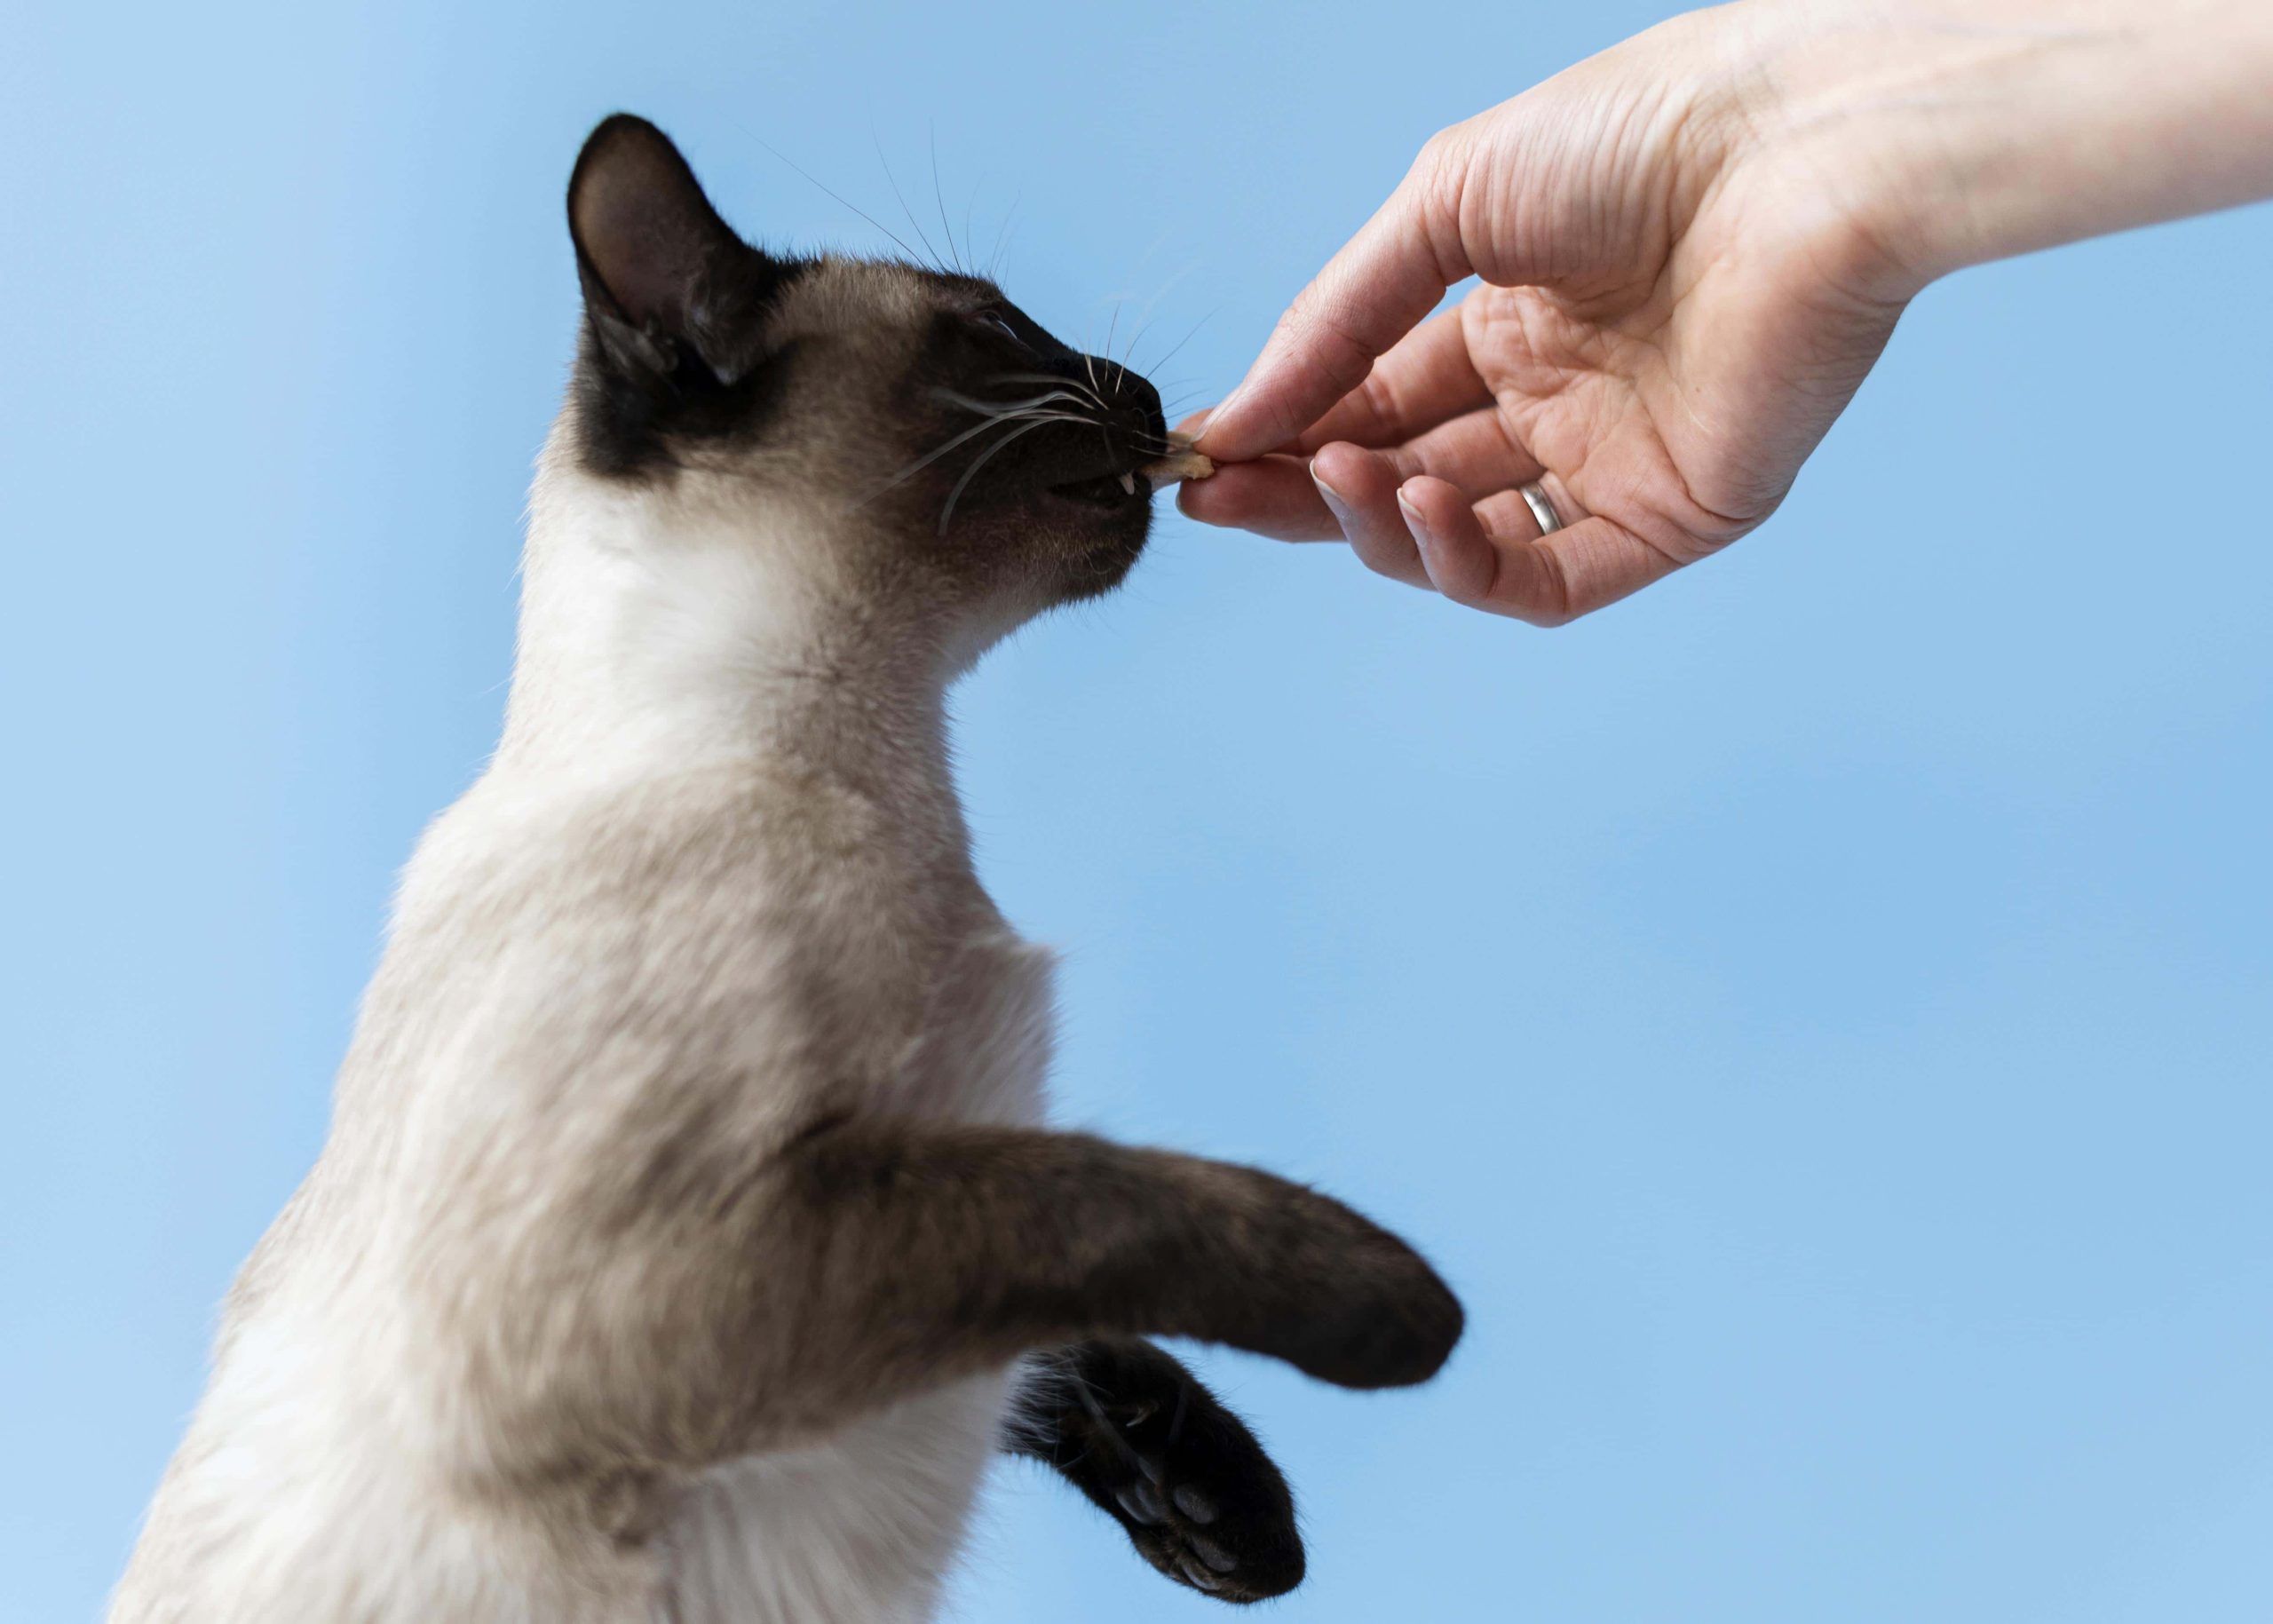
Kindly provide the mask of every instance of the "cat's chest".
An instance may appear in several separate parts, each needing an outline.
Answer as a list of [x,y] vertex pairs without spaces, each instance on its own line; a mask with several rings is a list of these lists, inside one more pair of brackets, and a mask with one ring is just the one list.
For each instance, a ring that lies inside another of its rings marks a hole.
[[1001,926],[974,932],[945,953],[927,980],[918,1032],[895,1076],[891,1108],[914,1115],[965,1121],[1030,1123],[1041,1121],[1047,1074],[1053,1052],[1055,1019],[1055,955]]

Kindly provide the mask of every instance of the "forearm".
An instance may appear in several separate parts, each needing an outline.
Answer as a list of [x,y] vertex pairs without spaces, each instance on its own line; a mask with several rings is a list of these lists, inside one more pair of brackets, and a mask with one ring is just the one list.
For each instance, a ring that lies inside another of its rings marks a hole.
[[1918,286],[1958,267],[2101,234],[2273,196],[2273,4],[2266,0],[1747,0],[1738,9],[1757,29],[1763,142],[1784,147],[1805,170],[1854,187],[1862,225]]

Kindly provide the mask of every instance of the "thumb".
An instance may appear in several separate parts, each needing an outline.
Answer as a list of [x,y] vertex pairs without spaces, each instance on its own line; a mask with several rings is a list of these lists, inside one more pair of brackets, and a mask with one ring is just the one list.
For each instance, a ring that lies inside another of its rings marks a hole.
[[1460,197],[1465,178],[1461,147],[1447,131],[1429,142],[1389,200],[1331,260],[1288,308],[1242,383],[1209,416],[1198,449],[1220,461],[1246,461],[1288,444],[1366,377],[1374,360],[1430,313],[1451,285],[1469,274],[1472,267],[1460,233]]

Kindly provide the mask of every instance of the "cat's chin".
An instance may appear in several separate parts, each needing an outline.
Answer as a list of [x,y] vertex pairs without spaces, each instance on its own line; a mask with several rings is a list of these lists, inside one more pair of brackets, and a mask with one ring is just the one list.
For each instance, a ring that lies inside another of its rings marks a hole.
[[1095,598],[1113,590],[1126,579],[1144,550],[1150,531],[1150,492],[1139,482],[1139,498],[1105,511],[1090,506],[1081,548],[1066,558],[1059,573],[1057,601],[1065,604]]

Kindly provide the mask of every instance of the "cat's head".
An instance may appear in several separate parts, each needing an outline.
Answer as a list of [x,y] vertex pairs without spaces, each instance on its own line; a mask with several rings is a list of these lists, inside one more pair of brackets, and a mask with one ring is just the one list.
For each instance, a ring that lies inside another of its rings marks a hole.
[[1160,399],[1145,379],[1057,341],[986,279],[894,261],[775,256],[743,240],[717,214],[681,154],[653,124],[620,114],[590,136],[570,178],[567,210],[586,306],[565,446],[586,474],[623,493],[748,512],[750,547],[799,547],[847,590],[922,602],[966,621],[980,643],[1042,608],[1111,590],[1136,562],[1149,528],[1151,488],[1138,471],[1168,450]]

